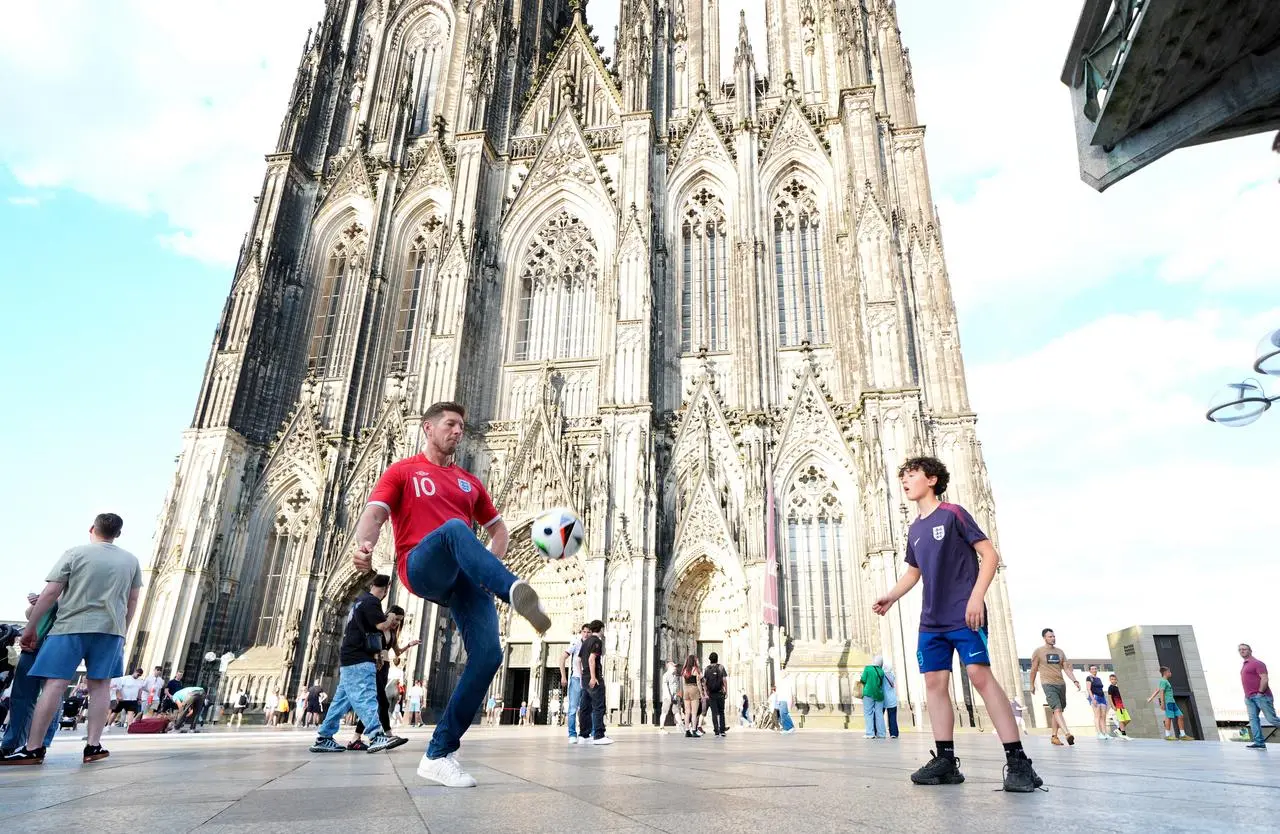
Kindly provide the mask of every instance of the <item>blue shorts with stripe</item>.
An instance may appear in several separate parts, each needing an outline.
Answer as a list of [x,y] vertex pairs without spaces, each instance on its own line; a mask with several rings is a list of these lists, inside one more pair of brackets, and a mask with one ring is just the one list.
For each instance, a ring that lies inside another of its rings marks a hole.
[[963,664],[990,665],[987,635],[985,629],[973,630],[966,627],[945,632],[930,632],[920,631],[919,636],[917,658],[921,673],[946,670],[951,670],[953,652],[958,653]]

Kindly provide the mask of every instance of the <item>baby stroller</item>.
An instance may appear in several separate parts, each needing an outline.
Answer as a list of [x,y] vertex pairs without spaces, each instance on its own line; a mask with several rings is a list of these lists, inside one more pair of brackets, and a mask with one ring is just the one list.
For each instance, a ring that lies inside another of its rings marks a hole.
[[64,698],[62,705],[62,714],[59,720],[59,729],[68,729],[75,731],[78,727],[80,716],[86,705],[88,699],[80,695],[74,695]]

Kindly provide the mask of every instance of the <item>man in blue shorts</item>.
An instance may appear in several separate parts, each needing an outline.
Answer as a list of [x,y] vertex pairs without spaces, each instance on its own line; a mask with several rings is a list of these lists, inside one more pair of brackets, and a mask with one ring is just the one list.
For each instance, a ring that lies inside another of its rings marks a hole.
[[895,587],[872,606],[876,614],[885,615],[893,604],[923,579],[923,595],[917,659],[925,680],[928,711],[937,747],[932,760],[910,776],[915,785],[957,784],[965,781],[954,752],[954,715],[949,691],[953,654],[958,652],[973,686],[979,691],[1007,755],[1002,788],[1012,792],[1032,792],[1043,784],[1025,754],[1009,700],[991,671],[987,644],[985,594],[996,573],[1000,558],[989,540],[964,508],[938,500],[950,480],[945,464],[933,457],[918,457],[907,460],[897,471],[907,500],[915,501],[919,515],[909,528],[906,556],[908,569]]
[[[106,758],[110,754],[99,745],[110,705],[110,681],[124,674],[123,652],[124,636],[135,612],[142,577],[138,558],[113,544],[122,531],[123,521],[117,514],[104,513],[97,516],[90,530],[90,543],[66,551],[47,577],[47,584],[32,608],[22,638],[22,649],[35,650],[38,624],[54,603],[58,603],[58,617],[41,646],[29,674],[46,680],[28,732],[28,741],[43,739],[82,660],[85,664],[89,696],[88,742],[82,754],[85,764]],[[40,765],[44,762],[45,746],[32,749],[26,745],[0,760],[0,765]]]

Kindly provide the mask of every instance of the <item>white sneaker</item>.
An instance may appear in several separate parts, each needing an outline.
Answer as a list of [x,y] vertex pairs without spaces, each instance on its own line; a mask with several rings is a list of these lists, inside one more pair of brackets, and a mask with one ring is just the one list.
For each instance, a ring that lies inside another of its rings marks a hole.
[[436,782],[447,787],[476,787],[476,781],[472,776],[464,771],[456,757],[456,753],[452,753],[444,757],[436,759],[431,759],[424,755],[417,769],[417,775],[425,779]]
[[1104,733],[1099,733],[1098,736],[1097,736],[1099,740],[1109,740],[1110,738],[1111,737]]
[[539,635],[543,634],[551,628],[551,620],[542,607],[537,593],[527,581],[518,578],[512,585],[509,591],[509,596],[512,608],[532,625]]
[[606,736],[596,739],[594,739],[592,743],[597,746],[609,745],[614,743],[614,739]]
[[579,739],[576,736],[568,738],[568,745],[574,745],[578,744]]

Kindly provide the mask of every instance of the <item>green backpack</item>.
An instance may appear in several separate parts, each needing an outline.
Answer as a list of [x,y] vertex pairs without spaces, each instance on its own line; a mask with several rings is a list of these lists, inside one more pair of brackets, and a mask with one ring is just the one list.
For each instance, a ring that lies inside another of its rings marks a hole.
[[883,672],[880,667],[872,666],[866,666],[864,672],[864,676],[865,680],[863,688],[863,696],[870,698],[874,701],[878,701],[883,700],[884,695],[883,684]]

